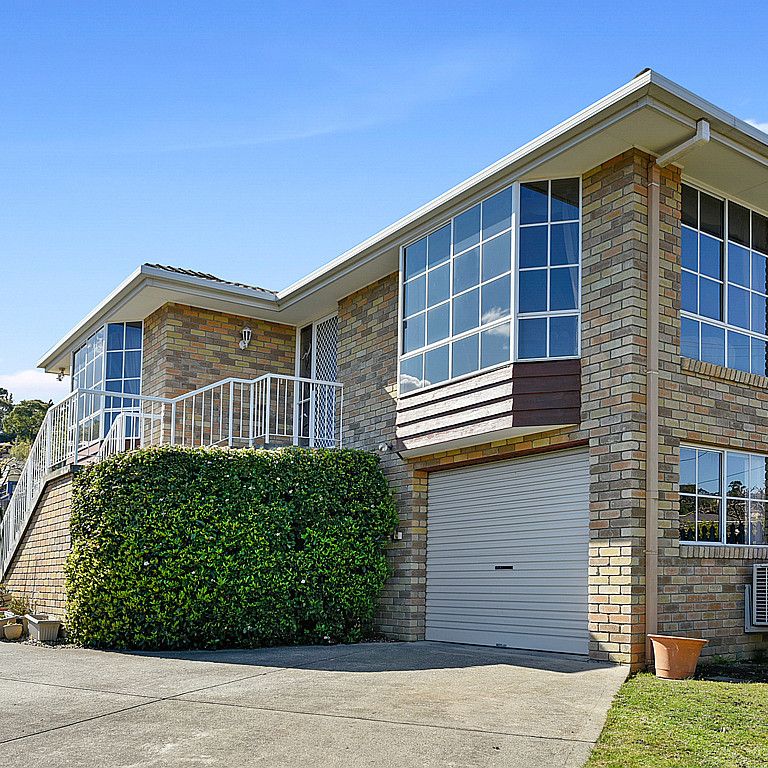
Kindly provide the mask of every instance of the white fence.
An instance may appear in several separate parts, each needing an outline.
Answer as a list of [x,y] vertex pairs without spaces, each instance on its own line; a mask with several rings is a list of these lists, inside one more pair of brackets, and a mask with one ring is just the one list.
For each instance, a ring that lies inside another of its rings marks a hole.
[[[48,411],[0,524],[0,577],[4,575],[50,473],[67,466],[101,460],[109,456],[142,447],[165,445],[192,447],[276,447],[292,445],[335,448],[342,445],[343,387],[340,383],[270,374],[252,380],[229,378],[175,398],[154,397],[99,390],[77,390]],[[102,439],[105,425],[110,426]]]

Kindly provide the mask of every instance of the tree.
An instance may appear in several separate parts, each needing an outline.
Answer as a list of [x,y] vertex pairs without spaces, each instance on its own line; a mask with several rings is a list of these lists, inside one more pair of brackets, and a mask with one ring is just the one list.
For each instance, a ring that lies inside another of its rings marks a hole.
[[10,412],[3,420],[3,430],[13,437],[14,442],[33,442],[42,424],[48,409],[52,406],[52,402],[46,402],[39,400],[24,400],[15,405]]
[[3,442],[3,433],[7,431],[3,427],[4,419],[12,410],[14,406],[13,403],[13,396],[7,389],[0,387],[0,442]]

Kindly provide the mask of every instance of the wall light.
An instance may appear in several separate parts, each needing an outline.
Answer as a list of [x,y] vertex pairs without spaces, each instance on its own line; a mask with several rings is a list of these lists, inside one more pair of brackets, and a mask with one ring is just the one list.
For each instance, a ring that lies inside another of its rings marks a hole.
[[241,341],[239,342],[239,346],[242,351],[248,348],[252,335],[252,330],[247,326],[242,329],[241,334]]

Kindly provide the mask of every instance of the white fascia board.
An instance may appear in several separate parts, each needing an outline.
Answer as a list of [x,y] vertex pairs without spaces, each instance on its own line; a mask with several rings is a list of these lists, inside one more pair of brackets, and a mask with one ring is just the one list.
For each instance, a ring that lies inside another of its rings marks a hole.
[[703,117],[720,124],[721,131],[758,142],[757,154],[761,154],[764,148],[768,159],[768,136],[758,129],[652,70],[646,70],[624,85],[551,129],[372,236],[278,293],[278,301],[281,307],[288,306],[371,258],[392,245],[392,241],[404,230],[502,172],[532,161],[537,154],[568,135],[588,130],[590,123],[631,97],[639,101],[642,95],[671,96],[684,104],[679,104],[688,114],[678,112],[678,117],[695,127],[696,120]]
[[[646,70],[624,85],[553,128],[392,224],[276,294],[270,292],[217,283],[204,279],[147,266],[140,267],[54,346],[37,364],[46,368],[67,349],[76,348],[96,327],[146,285],[163,286],[200,298],[217,297],[250,316],[262,313],[279,322],[283,311],[377,258],[395,246],[406,231],[415,230],[447,206],[462,204],[473,194],[484,193],[494,180],[505,172],[524,174],[541,162],[576,145],[586,137],[607,128],[624,113],[644,107],[650,107],[667,113],[693,129],[697,119],[706,118],[713,123],[713,139],[726,144],[757,161],[768,162],[768,136],[751,125],[651,70]],[[654,148],[638,146],[653,154]],[[283,321],[295,325],[295,318]],[[282,317],[295,316],[295,311]]]
[[[701,117],[721,123],[725,128],[747,136],[761,145],[768,151],[768,135],[745,121],[724,110],[716,105],[654,71],[649,70],[650,84],[675,97],[686,103],[690,107],[701,112]],[[693,118],[694,122],[698,118]]]
[[68,350],[78,349],[92,333],[146,287],[157,287],[186,294],[192,303],[195,298],[224,300],[231,304],[234,312],[238,309],[244,314],[249,315],[255,311],[259,311],[276,314],[278,308],[275,294],[266,291],[218,283],[202,278],[176,273],[143,264],[138,268],[63,337],[38,361],[37,367],[47,369]]
[[45,368],[55,358],[61,355],[62,347],[68,346],[79,341],[78,337],[97,323],[101,317],[105,316],[119,299],[127,294],[130,294],[142,278],[143,267],[139,267],[132,273],[115,289],[50,349],[46,352],[38,362],[36,367]]
[[307,287],[318,281],[324,281],[332,277],[335,271],[355,260],[371,248],[378,247],[411,225],[497,174],[519,163],[557,139],[578,128],[601,113],[640,91],[651,83],[651,71],[645,71],[626,84],[499,160],[407,215],[278,293],[278,301],[282,304],[296,301]]

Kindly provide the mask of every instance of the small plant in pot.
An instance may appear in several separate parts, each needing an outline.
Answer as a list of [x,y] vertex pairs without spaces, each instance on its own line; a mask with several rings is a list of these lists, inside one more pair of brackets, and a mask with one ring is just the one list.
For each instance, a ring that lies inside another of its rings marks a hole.
[[701,651],[708,641],[703,639],[661,635],[649,635],[653,647],[655,670],[656,676],[660,678],[680,680],[689,678],[694,675]]
[[17,641],[22,637],[23,629],[23,625],[19,620],[12,623],[8,623],[3,627],[3,631],[5,639],[11,641]]

